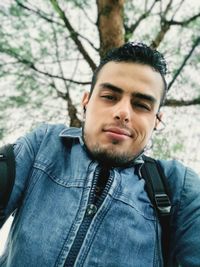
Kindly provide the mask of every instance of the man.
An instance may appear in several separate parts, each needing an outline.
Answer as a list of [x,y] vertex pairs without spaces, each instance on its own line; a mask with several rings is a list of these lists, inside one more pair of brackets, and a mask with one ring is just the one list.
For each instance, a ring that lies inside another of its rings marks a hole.
[[[14,221],[10,233],[6,250],[0,261],[0,266],[7,267],[81,266],[90,267],[96,266],[125,267],[163,266],[163,262],[161,250],[161,229],[153,207],[145,190],[145,182],[141,175],[140,170],[143,163],[142,155],[154,130],[160,123],[162,116],[160,108],[165,98],[167,88],[164,76],[166,72],[166,66],[163,56],[158,52],[141,43],[129,43],[117,49],[112,50],[102,61],[94,74],[90,93],[84,93],[83,100],[84,117],[82,129],[68,128],[63,125],[43,125],[25,137],[18,140],[15,145],[16,169],[16,175],[15,184],[8,204],[5,210],[6,218],[15,210]],[[200,267],[200,243],[199,239],[200,225],[200,179],[194,172],[176,161],[163,161],[159,161],[168,180],[172,205],[170,228],[170,247],[169,266]]]

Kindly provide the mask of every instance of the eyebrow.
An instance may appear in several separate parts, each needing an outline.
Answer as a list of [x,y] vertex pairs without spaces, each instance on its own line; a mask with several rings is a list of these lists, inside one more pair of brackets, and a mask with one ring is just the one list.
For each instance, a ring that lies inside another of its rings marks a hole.
[[[134,92],[130,95],[132,95],[132,97],[137,98],[142,100],[146,100],[152,103],[153,104],[157,102],[157,99],[151,95],[147,94],[145,94],[138,92]],[[117,93],[121,94],[125,91],[123,89],[119,87],[109,83],[101,83],[100,86],[101,89],[108,89],[112,91]]]
[[145,94],[138,92],[136,92],[132,94],[133,96],[137,98],[142,100],[146,100],[151,103],[154,104],[157,102],[157,99],[151,95],[147,94]]
[[101,89],[108,89],[112,91],[117,93],[121,93],[122,94],[124,90],[121,88],[109,83],[101,83],[100,86]]

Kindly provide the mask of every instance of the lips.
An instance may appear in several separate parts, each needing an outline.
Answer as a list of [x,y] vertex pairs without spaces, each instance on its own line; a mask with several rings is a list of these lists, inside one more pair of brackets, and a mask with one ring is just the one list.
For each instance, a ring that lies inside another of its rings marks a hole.
[[107,132],[112,133],[118,135],[132,137],[131,131],[130,131],[127,129],[122,128],[118,127],[107,127],[102,130],[105,132]]

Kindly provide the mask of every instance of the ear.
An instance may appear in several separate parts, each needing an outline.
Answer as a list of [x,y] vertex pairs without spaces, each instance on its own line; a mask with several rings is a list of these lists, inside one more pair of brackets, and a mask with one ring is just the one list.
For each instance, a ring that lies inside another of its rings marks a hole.
[[85,111],[87,106],[87,105],[89,101],[89,92],[84,92],[84,94],[82,98],[82,106]]
[[163,117],[163,113],[162,112],[158,112],[156,115],[156,119],[155,123],[154,130],[156,130],[161,122]]

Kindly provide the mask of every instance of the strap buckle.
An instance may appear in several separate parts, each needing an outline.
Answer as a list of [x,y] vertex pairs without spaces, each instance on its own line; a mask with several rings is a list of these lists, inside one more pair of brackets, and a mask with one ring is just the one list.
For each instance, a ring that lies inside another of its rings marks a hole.
[[163,193],[156,193],[155,196],[155,200],[157,208],[159,211],[161,215],[161,216],[165,216],[169,214],[171,210],[171,203],[169,197],[168,198],[167,194]]

